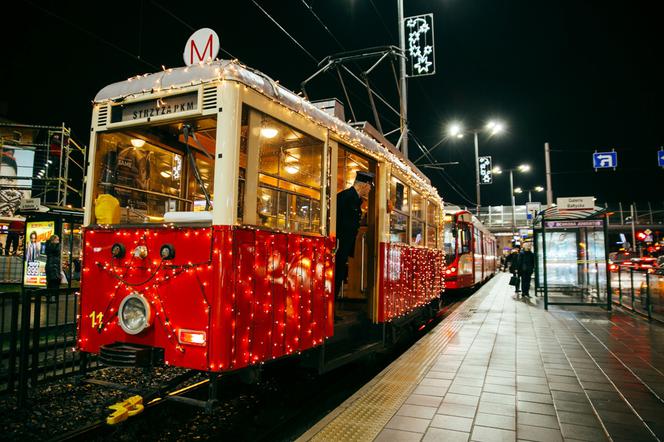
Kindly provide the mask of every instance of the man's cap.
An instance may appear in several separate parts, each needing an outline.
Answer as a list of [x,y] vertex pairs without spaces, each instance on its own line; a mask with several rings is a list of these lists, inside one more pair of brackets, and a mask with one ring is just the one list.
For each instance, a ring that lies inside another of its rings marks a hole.
[[371,172],[365,171],[358,171],[356,174],[355,181],[358,182],[364,182],[369,184],[374,185],[374,180],[375,174]]

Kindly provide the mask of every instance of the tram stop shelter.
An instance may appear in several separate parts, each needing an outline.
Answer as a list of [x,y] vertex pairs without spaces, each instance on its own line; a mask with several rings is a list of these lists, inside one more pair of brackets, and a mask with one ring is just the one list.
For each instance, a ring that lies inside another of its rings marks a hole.
[[534,251],[536,256],[535,277],[536,294],[543,293],[545,310],[549,305],[598,306],[611,310],[611,288],[608,253],[608,228],[605,209],[600,207],[585,210],[563,211],[554,206],[541,211],[534,220]]

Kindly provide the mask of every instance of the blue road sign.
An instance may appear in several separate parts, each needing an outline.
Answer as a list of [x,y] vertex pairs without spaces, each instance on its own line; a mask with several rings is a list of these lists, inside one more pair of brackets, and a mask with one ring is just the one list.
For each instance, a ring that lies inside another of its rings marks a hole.
[[617,168],[617,152],[613,151],[611,152],[593,152],[593,166],[595,169],[606,168]]
[[662,150],[658,151],[658,163],[659,167],[664,167],[664,149],[660,149]]

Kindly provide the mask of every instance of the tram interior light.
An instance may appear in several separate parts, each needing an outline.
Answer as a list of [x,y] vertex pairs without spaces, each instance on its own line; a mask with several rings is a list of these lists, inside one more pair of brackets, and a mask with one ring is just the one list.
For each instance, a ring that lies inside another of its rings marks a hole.
[[299,167],[294,165],[289,165],[285,167],[285,171],[290,174],[295,174],[299,172]]
[[136,138],[132,138],[131,141],[132,146],[136,148],[142,148],[145,144],[145,140],[140,139]]
[[262,137],[270,139],[275,137],[278,133],[278,129],[271,127],[264,127],[263,129],[262,127],[260,132]]

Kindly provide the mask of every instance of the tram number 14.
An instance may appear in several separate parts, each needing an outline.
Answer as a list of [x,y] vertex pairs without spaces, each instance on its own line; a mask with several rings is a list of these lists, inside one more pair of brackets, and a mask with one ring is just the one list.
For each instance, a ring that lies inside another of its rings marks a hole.
[[94,328],[101,328],[103,319],[103,312],[96,313],[95,311],[94,311],[90,313],[89,317],[91,320],[91,327]]

